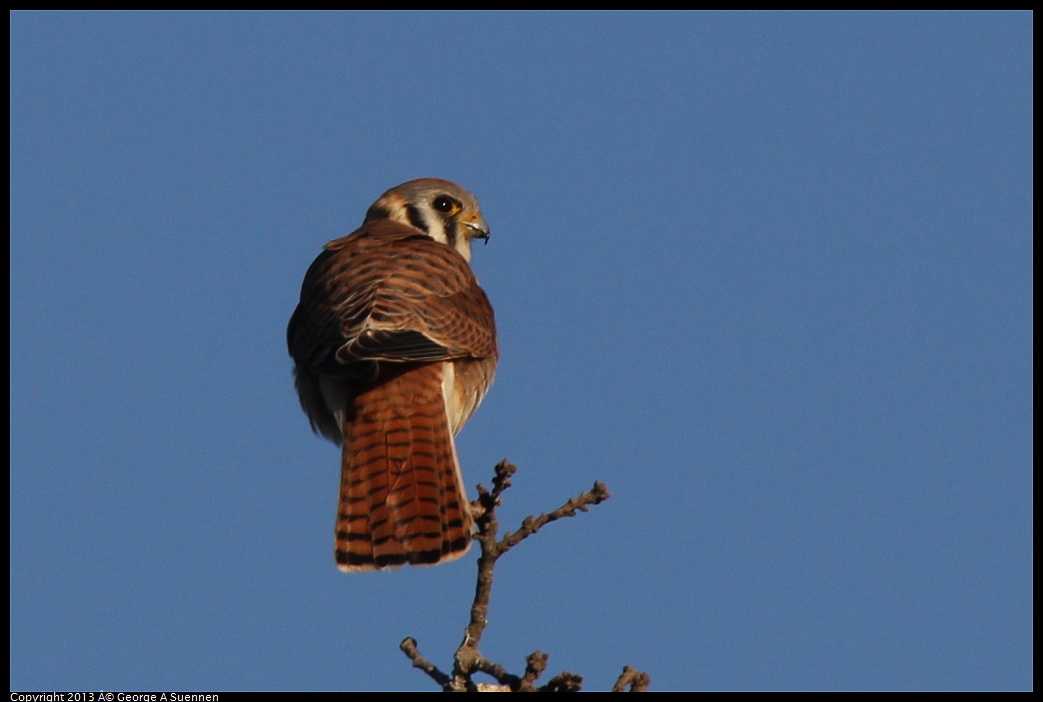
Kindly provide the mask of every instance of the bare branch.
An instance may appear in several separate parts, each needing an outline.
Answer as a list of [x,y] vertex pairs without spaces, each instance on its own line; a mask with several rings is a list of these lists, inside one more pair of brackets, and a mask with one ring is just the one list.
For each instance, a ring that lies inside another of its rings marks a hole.
[[477,532],[473,537],[480,545],[475,597],[472,604],[470,619],[464,638],[456,653],[453,676],[462,685],[464,680],[469,680],[471,674],[479,669],[478,664],[482,658],[476,647],[487,624],[487,616],[492,587],[495,562],[500,554],[496,541],[498,522],[495,509],[500,501],[499,495],[510,486],[510,477],[517,469],[504,459],[497,465],[491,494],[483,485],[478,485],[478,497],[475,502],[476,524]]
[[536,650],[527,659],[526,671],[523,677],[522,686],[531,689],[534,683],[546,669],[549,655]]
[[400,643],[400,648],[411,660],[414,667],[418,668],[426,673],[440,685],[443,689],[447,688],[451,681],[450,677],[441,671],[435,666],[429,662],[419,653],[416,640],[409,636]]
[[[596,482],[590,491],[582,493],[551,512],[525,518],[519,530],[513,533],[507,532],[498,542],[497,537],[499,527],[496,509],[501,503],[502,494],[511,486],[511,479],[517,468],[504,459],[496,466],[492,491],[478,484],[478,496],[471,506],[476,528],[475,539],[480,547],[475,595],[463,640],[455,654],[452,675],[447,675],[430,663],[419,654],[415,640],[407,637],[400,646],[416,667],[424,671],[446,691],[508,690],[515,691],[580,691],[583,677],[566,671],[549,680],[544,686],[537,688],[535,683],[546,669],[548,655],[537,651],[527,658],[524,676],[520,677],[510,673],[501,665],[485,658],[478,650],[478,645],[488,622],[487,617],[491,595],[495,563],[499,557],[549,523],[565,517],[571,517],[611,498],[604,484]],[[637,673],[628,666],[615,686],[622,691],[629,683],[631,691],[645,691],[649,680],[647,674]],[[476,685],[472,677],[478,671],[496,678],[499,686],[488,684]]]
[[479,656],[475,664],[477,671],[483,672],[493,677],[502,685],[513,691],[519,690],[522,684],[522,679],[515,675],[509,673],[500,665]]
[[611,497],[603,483],[595,482],[591,491],[585,492],[570,500],[554,511],[534,517],[530,516],[525,518],[520,529],[515,533],[507,532],[502,540],[497,543],[500,555],[536,532],[545,525],[564,517],[574,517],[578,511],[588,512],[588,505],[597,505]]
[[612,692],[626,692],[628,684],[631,692],[646,692],[651,680],[649,673],[640,672],[629,666],[625,666],[622,673],[613,687]]
[[582,676],[565,671],[550,680],[540,691],[549,692],[579,692],[582,687]]

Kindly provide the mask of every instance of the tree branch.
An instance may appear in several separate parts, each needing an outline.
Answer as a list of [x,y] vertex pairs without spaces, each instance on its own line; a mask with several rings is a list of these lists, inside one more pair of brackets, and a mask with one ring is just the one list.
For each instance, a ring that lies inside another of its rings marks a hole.
[[408,637],[400,643],[400,648],[411,660],[414,667],[418,668],[426,673],[440,685],[444,689],[450,682],[450,677],[428,661],[419,653],[415,639]]
[[652,678],[647,673],[638,671],[629,666],[625,666],[623,671],[613,687],[612,692],[626,692],[626,685],[630,686],[630,692],[646,692]]
[[[475,595],[464,637],[455,654],[452,675],[447,675],[421,656],[414,639],[406,638],[399,646],[416,667],[424,671],[445,691],[475,691],[485,689],[520,691],[580,691],[583,677],[566,671],[550,679],[544,686],[537,688],[535,683],[546,669],[548,656],[538,651],[528,656],[524,676],[518,676],[510,673],[501,665],[485,658],[477,648],[486,626],[496,561],[506,552],[550,523],[564,517],[571,517],[609,499],[610,495],[604,484],[596,482],[591,490],[568,500],[564,505],[548,513],[526,517],[516,532],[506,532],[501,540],[497,540],[499,526],[496,509],[501,503],[501,496],[511,485],[511,478],[518,469],[504,459],[496,466],[492,491],[478,484],[478,497],[471,505],[477,532],[473,536],[480,546]],[[646,673],[640,673],[627,666],[612,690],[622,691],[629,685],[631,691],[645,691],[651,679]],[[477,672],[482,672],[494,678],[500,685],[476,684],[471,677]]]

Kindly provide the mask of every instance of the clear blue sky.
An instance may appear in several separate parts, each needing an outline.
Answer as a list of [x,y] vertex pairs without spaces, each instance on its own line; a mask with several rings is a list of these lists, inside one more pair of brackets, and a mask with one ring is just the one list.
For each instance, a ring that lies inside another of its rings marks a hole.
[[293,391],[284,333],[306,268],[325,242],[355,229],[370,203],[388,187],[422,175],[453,179],[476,193],[494,235],[473,264],[496,309],[502,353],[496,385],[458,441],[468,484],[489,481],[495,461],[507,456],[521,468],[502,514],[509,526],[603,480],[615,497],[578,519],[553,525],[501,562],[483,652],[517,672],[533,649],[550,652],[550,670],[583,673],[587,689],[608,689],[625,663],[652,673],[654,689],[1031,689],[1032,673],[1033,263],[1033,17],[1029,14],[364,13],[310,14],[11,14],[11,689],[432,690],[396,647],[408,635],[444,669],[461,638],[473,589],[473,558],[437,568],[345,576],[331,557],[339,451],[311,434]]

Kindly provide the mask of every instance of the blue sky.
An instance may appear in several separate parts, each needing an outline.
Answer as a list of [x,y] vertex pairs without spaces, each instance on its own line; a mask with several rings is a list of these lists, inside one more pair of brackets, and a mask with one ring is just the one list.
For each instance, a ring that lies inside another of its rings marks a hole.
[[493,234],[472,263],[496,310],[502,356],[495,386],[457,441],[470,489],[504,456],[520,467],[501,516],[508,527],[604,480],[614,498],[576,520],[551,525],[500,563],[483,653],[517,672],[533,649],[550,653],[549,671],[581,672],[587,690],[608,689],[626,663],[651,673],[653,689],[1032,689],[1033,242],[1032,15],[1023,13],[880,14],[510,13],[11,14],[11,689],[432,690],[397,648],[406,635],[444,669],[461,638],[473,589],[473,558],[437,568],[345,576],[333,566],[332,537],[339,464],[338,449],[312,435],[292,387],[284,334],[306,268],[325,242],[354,230],[374,198],[398,182],[429,175],[458,181],[477,195]]

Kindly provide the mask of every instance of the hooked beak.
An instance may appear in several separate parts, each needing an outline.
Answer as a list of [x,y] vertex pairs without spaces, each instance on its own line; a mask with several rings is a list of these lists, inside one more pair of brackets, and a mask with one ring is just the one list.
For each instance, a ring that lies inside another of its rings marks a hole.
[[471,221],[463,223],[472,231],[470,238],[481,238],[487,245],[490,235],[490,229],[487,223],[481,218],[479,217]]

